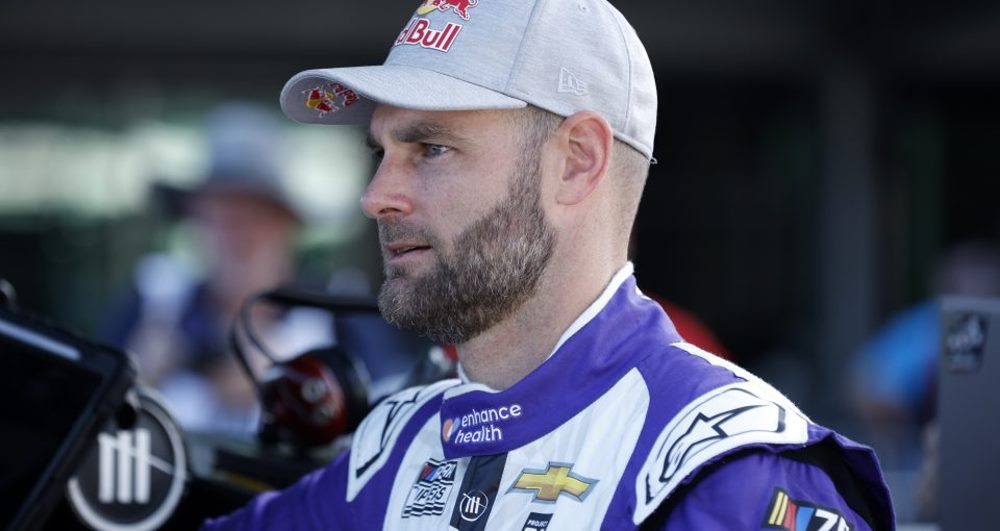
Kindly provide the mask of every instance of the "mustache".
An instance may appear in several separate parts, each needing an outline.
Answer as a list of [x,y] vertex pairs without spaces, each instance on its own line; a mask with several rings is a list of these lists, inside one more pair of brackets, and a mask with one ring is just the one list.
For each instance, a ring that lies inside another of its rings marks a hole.
[[402,240],[418,242],[433,247],[439,247],[437,237],[429,231],[423,228],[408,223],[397,221],[388,221],[380,220],[377,224],[379,240],[382,242],[394,242]]

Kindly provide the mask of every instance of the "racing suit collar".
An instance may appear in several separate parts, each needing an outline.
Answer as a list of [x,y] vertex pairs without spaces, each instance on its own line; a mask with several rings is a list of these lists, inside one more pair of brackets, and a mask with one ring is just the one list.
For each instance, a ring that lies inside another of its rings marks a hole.
[[[585,325],[604,308],[623,282],[633,274],[635,265],[629,260],[622,268],[617,271],[603,291],[592,304],[584,310],[564,332],[546,359],[551,358],[568,339]],[[463,384],[476,384],[468,377],[460,362],[457,367],[457,374]],[[482,390],[496,391],[491,388],[482,384],[477,384]],[[465,392],[465,385],[455,389],[457,393]],[[466,390],[471,390],[478,387],[471,387]]]
[[605,291],[567,330],[548,359],[530,374],[508,389],[497,391],[476,382],[464,383],[446,390],[440,412],[441,428],[440,433],[445,456],[449,459],[478,455],[501,454],[522,446],[550,432],[583,410],[606,392],[637,363],[639,357],[649,354],[648,349],[633,348],[639,338],[645,343],[668,345],[681,339],[658,303],[644,296],[637,288],[631,264],[627,264],[612,280]]

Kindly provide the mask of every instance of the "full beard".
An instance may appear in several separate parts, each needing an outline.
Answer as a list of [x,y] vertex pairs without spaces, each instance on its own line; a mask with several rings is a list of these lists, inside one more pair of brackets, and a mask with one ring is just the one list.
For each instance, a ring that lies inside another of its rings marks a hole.
[[528,152],[518,163],[507,197],[485,215],[468,226],[454,239],[452,252],[445,256],[441,243],[432,234],[397,223],[382,220],[379,225],[380,238],[386,242],[415,236],[432,247],[437,258],[430,271],[418,276],[410,274],[402,267],[386,267],[386,278],[379,295],[379,307],[385,319],[396,326],[413,330],[435,341],[458,344],[465,342],[488,330],[511,315],[533,295],[552,255],[555,241],[554,231],[545,219],[540,200],[539,155]]

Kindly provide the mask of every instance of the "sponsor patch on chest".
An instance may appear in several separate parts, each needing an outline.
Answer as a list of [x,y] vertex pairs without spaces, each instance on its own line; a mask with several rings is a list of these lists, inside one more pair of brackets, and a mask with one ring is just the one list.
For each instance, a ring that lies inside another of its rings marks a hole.
[[403,508],[402,518],[418,517],[443,514],[446,505],[454,482],[457,465],[456,461],[439,461],[431,459],[425,464],[412,487]]
[[543,531],[547,530],[552,518],[553,514],[549,513],[541,513],[531,512],[527,518],[521,531]]

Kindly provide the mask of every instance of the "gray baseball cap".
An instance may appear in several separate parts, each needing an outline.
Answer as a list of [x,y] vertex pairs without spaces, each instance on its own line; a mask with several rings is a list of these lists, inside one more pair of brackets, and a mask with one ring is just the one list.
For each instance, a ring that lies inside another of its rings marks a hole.
[[284,114],[303,123],[368,125],[376,104],[431,111],[524,108],[528,103],[565,117],[583,109],[601,113],[611,124],[616,136],[651,159],[657,110],[656,88],[649,58],[633,27],[605,0],[424,0],[400,33],[383,65],[306,70],[288,80],[280,97]]
[[204,130],[209,164],[200,181],[189,187],[179,187],[163,182],[154,184],[152,191],[154,199],[160,202],[173,215],[190,214],[193,201],[200,198],[237,195],[255,197],[283,210],[297,221],[304,221],[302,209],[288,192],[283,161],[284,133],[279,117],[268,107],[255,102],[233,101],[216,106],[207,113]]

